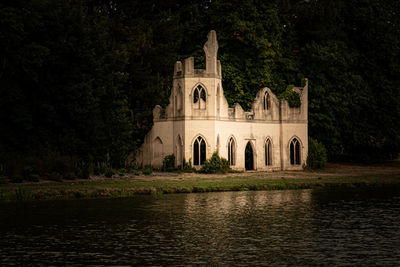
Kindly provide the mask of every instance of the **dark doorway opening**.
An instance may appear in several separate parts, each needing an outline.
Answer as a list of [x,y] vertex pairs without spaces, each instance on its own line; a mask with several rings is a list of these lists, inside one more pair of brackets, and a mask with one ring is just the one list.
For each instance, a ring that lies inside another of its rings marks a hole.
[[250,142],[251,141],[249,141],[246,146],[245,151],[245,169],[248,170],[254,170],[254,155],[252,146]]

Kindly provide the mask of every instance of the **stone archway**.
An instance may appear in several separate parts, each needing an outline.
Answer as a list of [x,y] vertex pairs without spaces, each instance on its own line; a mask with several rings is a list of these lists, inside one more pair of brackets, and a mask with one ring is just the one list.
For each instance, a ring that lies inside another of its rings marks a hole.
[[245,170],[253,170],[255,169],[254,164],[254,152],[253,147],[250,140],[249,142],[248,140],[245,150]]

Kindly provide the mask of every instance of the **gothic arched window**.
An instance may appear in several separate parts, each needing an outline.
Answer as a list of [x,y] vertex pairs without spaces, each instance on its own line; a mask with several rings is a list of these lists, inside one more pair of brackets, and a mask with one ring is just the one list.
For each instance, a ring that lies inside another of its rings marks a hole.
[[268,92],[265,92],[264,99],[264,110],[269,110],[271,105],[270,102],[270,96]]
[[265,143],[265,165],[268,166],[272,165],[272,147],[270,139],[266,139],[268,140]]
[[204,88],[200,85],[198,85],[195,89],[194,91],[193,98],[194,107],[197,109],[205,109],[206,97],[206,92]]
[[193,164],[198,166],[203,164],[206,159],[206,144],[203,138],[199,136],[200,137],[197,137],[193,145],[193,160],[194,158]]
[[295,138],[291,141],[290,146],[290,164],[295,165],[300,165],[301,158],[300,157],[301,152],[300,149],[300,142]]
[[235,142],[232,136],[229,140],[228,145],[228,160],[230,165],[235,165],[235,153],[236,155],[235,146]]

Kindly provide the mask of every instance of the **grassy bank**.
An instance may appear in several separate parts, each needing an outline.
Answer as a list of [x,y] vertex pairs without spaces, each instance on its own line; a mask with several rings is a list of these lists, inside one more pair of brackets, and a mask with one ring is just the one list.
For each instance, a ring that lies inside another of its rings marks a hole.
[[299,178],[271,178],[267,175],[263,176],[258,175],[240,176],[235,176],[195,177],[188,179],[154,179],[150,177],[143,179],[132,178],[114,179],[93,180],[57,183],[35,184],[8,184],[0,186],[0,201],[42,200],[59,199],[96,198],[117,198],[128,197],[139,194],[156,194],[183,193],[211,192],[226,191],[259,190],[309,189],[311,188],[334,187],[356,187],[379,186],[400,186],[400,173],[393,173],[389,174],[380,174],[356,176],[327,177]]

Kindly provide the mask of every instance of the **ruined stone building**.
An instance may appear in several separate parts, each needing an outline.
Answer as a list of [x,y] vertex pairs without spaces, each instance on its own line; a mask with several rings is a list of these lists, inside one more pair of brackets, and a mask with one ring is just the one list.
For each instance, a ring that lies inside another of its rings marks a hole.
[[158,105],[153,109],[154,125],[152,129],[146,136],[143,144],[136,155],[136,161],[144,166],[150,165],[157,169],[162,166],[163,159],[166,155],[175,154],[176,166],[180,166],[184,160],[191,161],[194,167],[200,167],[206,159],[210,158],[214,151],[218,151],[220,156],[228,159],[232,169],[275,170],[301,169],[306,160],[308,149],[308,82],[302,87],[292,88],[300,95],[301,107],[290,107],[285,99],[278,99],[269,88],[262,88],[257,94],[250,111],[244,111],[240,105],[236,103],[230,108],[224,94],[222,84],[221,65],[217,57],[218,45],[215,31],[211,31],[208,35],[208,39],[203,48],[206,56],[206,69],[194,69],[194,57],[189,57],[182,62],[176,61],[174,68],[173,84],[168,106],[164,109]]

